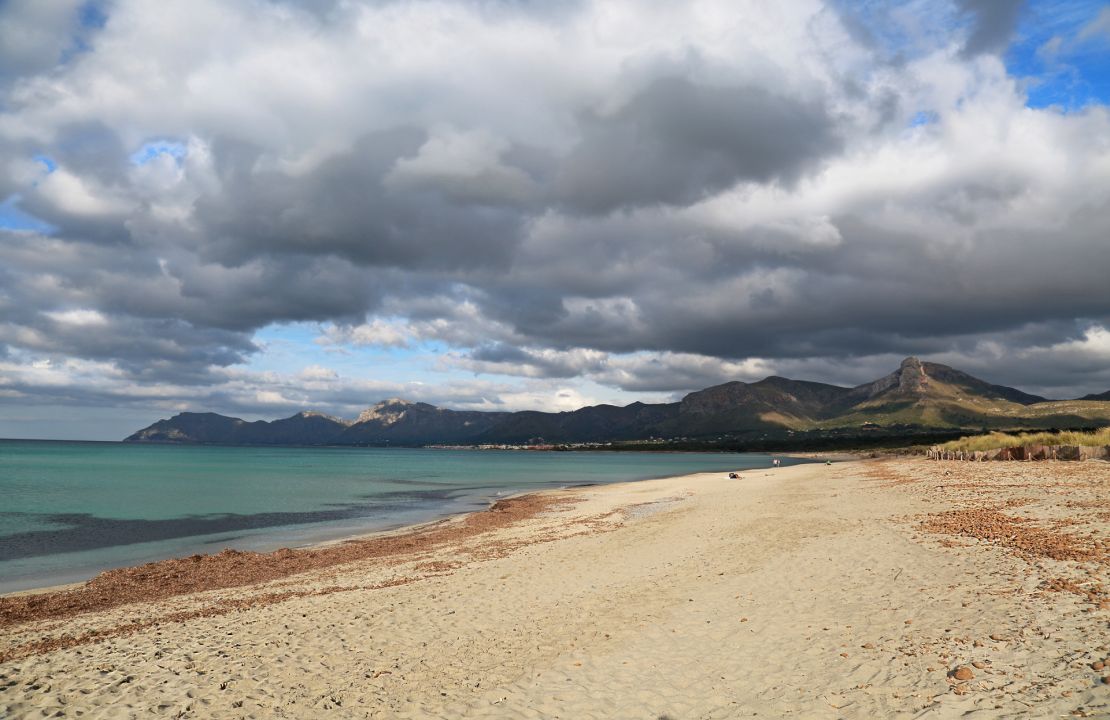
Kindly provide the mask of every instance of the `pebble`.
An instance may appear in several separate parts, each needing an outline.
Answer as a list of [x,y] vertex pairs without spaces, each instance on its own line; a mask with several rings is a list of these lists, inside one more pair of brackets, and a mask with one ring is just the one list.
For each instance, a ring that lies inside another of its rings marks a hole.
[[951,677],[960,681],[965,681],[973,679],[975,676],[970,667],[962,666],[950,672]]

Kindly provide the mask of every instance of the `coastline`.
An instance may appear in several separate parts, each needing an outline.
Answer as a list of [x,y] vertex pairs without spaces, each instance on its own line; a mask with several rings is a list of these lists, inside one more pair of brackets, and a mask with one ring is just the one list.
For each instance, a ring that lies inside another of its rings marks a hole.
[[[274,549],[234,551],[252,556],[271,556],[281,553],[323,549],[345,544],[409,535],[417,535],[430,528],[448,523],[464,521],[470,515],[488,512],[501,502],[556,493],[572,492],[576,489],[604,486],[620,486],[634,483],[674,479],[695,475],[710,475],[714,472],[681,474],[639,478],[617,482],[572,484],[561,487],[522,490],[491,498],[484,509],[430,511],[428,519],[415,522],[387,523],[384,527],[353,532],[346,532],[302,543],[286,544],[276,539],[270,543]],[[141,568],[156,570],[158,566],[183,560],[194,555],[177,555],[153,561],[103,570],[84,580],[47,584],[0,593],[0,628],[4,627],[2,603],[5,598],[52,593],[79,589],[98,577],[107,573],[132,571]],[[862,455],[846,453],[799,453],[746,453],[799,460],[805,463],[822,461],[827,458],[835,462],[864,459]],[[750,468],[739,472],[759,472],[766,468]],[[216,556],[228,548],[215,553],[198,553],[205,556]],[[728,470],[718,471],[727,474]]]
[[[97,458],[90,476],[69,493],[72,478],[82,476],[83,443],[63,443],[16,451],[14,468],[0,483],[0,495],[11,491],[9,513],[0,521],[0,595],[86,581],[103,571],[184,556],[217,553],[224,547],[266,553],[286,547],[298,548],[411,526],[481,509],[510,494],[579,484],[663,477],[687,472],[734,469],[735,465],[770,463],[768,456],[713,453],[646,457],[640,454],[542,454],[496,453],[492,455],[401,449],[333,452],[329,449],[259,451],[253,448],[150,448],[139,446],[138,457],[121,443],[110,445]],[[30,482],[37,463],[55,450],[73,468]]]
[[242,551],[226,548],[217,553],[177,557],[104,571],[87,581],[37,588],[0,595],[0,630],[12,625],[39,620],[57,620],[138,602],[167,599],[195,593],[263,585],[301,574],[368,559],[388,560],[394,557],[429,552],[447,543],[502,527],[535,516],[551,506],[573,502],[572,488],[523,492],[493,501],[486,510],[457,513],[433,520],[386,530],[358,534],[297,547],[283,547],[270,552]]
[[1092,667],[1110,653],[1110,492],[1110,472],[1104,463],[938,464],[916,459],[883,459],[746,471],[738,482],[713,473],[532,493],[511,517],[480,511],[483,527],[396,555],[362,558],[256,584],[158,598],[80,614],[8,625],[2,632],[0,672],[0,708],[14,719],[60,708],[120,708],[170,717],[302,716],[331,708],[343,717],[731,717],[737,714],[861,717],[948,716],[978,710],[994,717],[1110,713],[1110,687]]

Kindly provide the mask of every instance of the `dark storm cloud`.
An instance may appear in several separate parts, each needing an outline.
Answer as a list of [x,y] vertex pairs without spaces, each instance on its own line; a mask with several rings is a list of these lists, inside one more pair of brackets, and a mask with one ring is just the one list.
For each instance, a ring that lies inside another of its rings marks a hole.
[[[248,339],[239,334],[199,327],[173,320],[142,320],[131,318],[114,318],[86,325],[43,317],[29,326],[40,333],[41,341],[24,341],[23,346],[30,350],[57,353],[97,360],[114,360],[134,375],[165,377],[167,370],[192,369],[188,376],[205,375],[203,371],[211,365],[224,366],[240,362],[257,349]],[[151,372],[153,359],[166,364],[157,372]]]
[[[378,306],[381,289],[379,282],[348,262],[334,257],[264,257],[234,268],[228,268],[218,265],[183,262],[180,267],[169,266],[167,273],[177,279],[181,297],[170,299],[180,305],[179,312],[196,324],[243,332],[248,332],[274,321],[322,320],[326,319],[351,320]],[[121,301],[134,302],[140,299],[126,294],[127,287],[118,287]]]
[[[1022,327],[1028,323],[1047,323],[1039,344],[1065,340],[1074,333],[1076,317],[1100,321],[1110,316],[1110,286],[1103,280],[1110,269],[1110,259],[1099,249],[1101,228],[1110,222],[1110,211],[1105,207],[1078,211],[1066,233],[1055,235],[1015,231],[978,234],[975,244],[944,249],[926,237],[910,231],[896,233],[848,215],[835,221],[842,240],[834,246],[782,253],[762,247],[731,248],[711,242],[676,241],[675,229],[663,225],[653,238],[646,228],[636,228],[622,241],[612,236],[600,244],[618,267],[625,254],[643,259],[643,266],[605,268],[602,256],[578,255],[574,244],[564,248],[564,259],[527,264],[538,269],[488,297],[485,312],[508,322],[534,340],[556,348],[587,347],[617,353],[643,350],[687,352],[727,358],[760,357],[791,358],[881,353],[926,354],[944,351],[958,338]],[[574,305],[540,293],[545,279],[561,287],[625,298],[615,301],[582,299]],[[524,312],[518,296],[546,297],[544,323],[528,323],[538,315]]]
[[460,365],[476,371],[495,372],[506,374],[520,374],[532,377],[555,378],[569,378],[600,371],[603,365],[601,354],[584,351],[567,353],[547,352],[525,349],[501,343],[494,343],[478,347],[466,355]]
[[240,146],[219,158],[224,191],[198,200],[197,211],[206,232],[205,257],[231,266],[261,255],[295,254],[339,256],[361,265],[393,266],[417,269],[456,269],[479,265],[504,265],[517,239],[521,218],[516,211],[487,205],[459,204],[435,189],[390,189],[384,179],[400,158],[415,155],[428,136],[415,128],[400,128],[366,135],[349,152],[326,161],[305,176],[291,176],[281,172],[254,171],[257,153]]
[[378,287],[357,268],[339,258],[259,258],[235,268],[199,263],[186,254],[158,262],[158,249],[137,249],[122,255],[110,247],[0,232],[0,341],[18,345],[28,351],[100,361],[112,361],[136,380],[184,383],[212,382],[208,369],[243,362],[258,349],[251,339],[252,331],[279,318],[290,320],[358,319],[377,302]]
[[75,34],[79,28],[78,8],[82,0],[61,0],[54,2],[43,2],[39,0],[8,0],[0,5],[0,88],[21,77],[49,70],[61,62],[65,53],[74,46]]
[[100,121],[87,121],[65,125],[58,130],[50,147],[50,160],[79,175],[95,177],[104,182],[123,182],[128,164],[128,153],[123,144],[118,133]]
[[1015,30],[1020,13],[1026,4],[1026,0],[958,0],[957,4],[962,11],[973,16],[972,30],[963,48],[963,54],[969,57],[984,53],[1000,52],[1008,46]]
[[743,180],[755,182],[792,181],[809,165],[840,148],[833,120],[819,102],[805,102],[781,96],[761,86],[706,86],[681,78],[663,78],[653,82],[613,115],[584,119],[581,140],[561,166],[557,180],[559,196],[573,209],[602,213],[621,207],[657,204],[688,204]]

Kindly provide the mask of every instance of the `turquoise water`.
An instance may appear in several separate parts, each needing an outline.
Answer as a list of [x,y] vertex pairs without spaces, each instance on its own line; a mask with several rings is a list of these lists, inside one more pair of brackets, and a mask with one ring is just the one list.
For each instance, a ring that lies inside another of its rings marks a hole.
[[101,570],[198,552],[216,552],[223,548],[270,550],[423,521],[453,513],[483,508],[497,497],[534,489],[634,480],[704,471],[719,471],[770,466],[770,456],[750,454],[671,454],[649,453],[480,451],[384,448],[277,448],[151,445],[37,441],[0,441],[0,592],[85,579]]

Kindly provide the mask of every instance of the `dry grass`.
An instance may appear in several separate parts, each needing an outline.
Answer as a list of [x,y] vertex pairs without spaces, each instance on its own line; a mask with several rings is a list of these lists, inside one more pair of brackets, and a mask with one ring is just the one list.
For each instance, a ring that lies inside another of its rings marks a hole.
[[942,449],[969,452],[1011,447],[1035,445],[1098,446],[1110,445],[1110,426],[1093,432],[1045,432],[1013,434],[996,432],[980,436],[964,437],[941,445]]

